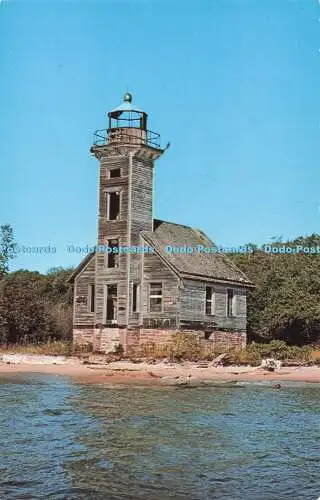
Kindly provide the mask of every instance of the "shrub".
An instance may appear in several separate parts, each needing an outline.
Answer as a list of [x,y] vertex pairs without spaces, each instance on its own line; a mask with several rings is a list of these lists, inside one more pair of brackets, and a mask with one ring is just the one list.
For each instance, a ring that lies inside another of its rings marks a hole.
[[192,333],[188,334],[176,333],[178,334],[173,335],[172,339],[170,343],[169,355],[170,359],[179,361],[184,359],[197,361],[201,355],[201,344],[199,339],[197,335]]
[[255,349],[246,348],[242,349],[230,349],[227,353],[223,360],[223,365],[244,365],[259,366],[262,359],[260,353]]

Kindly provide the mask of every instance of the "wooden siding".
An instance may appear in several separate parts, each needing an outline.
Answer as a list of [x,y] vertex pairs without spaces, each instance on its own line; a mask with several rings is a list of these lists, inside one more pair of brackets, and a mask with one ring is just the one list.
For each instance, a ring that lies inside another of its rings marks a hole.
[[153,205],[153,162],[152,160],[133,158],[132,164],[131,187],[131,211],[132,245],[138,245],[139,239],[139,232],[143,230],[150,231],[152,230],[153,217],[152,213]]
[[[179,308],[179,279],[176,275],[162,260],[157,254],[145,254],[143,257],[143,270],[142,293],[142,301],[141,320],[144,325],[148,326],[152,326],[156,324],[169,326],[176,325]],[[149,311],[149,284],[152,282],[161,282],[163,286],[162,290],[163,294],[163,308],[161,314],[160,312],[154,313]],[[151,321],[157,319],[159,322]]]
[[75,280],[74,289],[74,316],[73,321],[74,325],[79,325],[83,326],[85,325],[92,326],[94,323],[94,313],[88,312],[88,299],[89,285],[94,284],[95,274],[95,257],[93,256],[91,260],[87,264],[78,275]]
[[[98,244],[101,245],[106,244],[107,240],[113,237],[122,237],[122,241],[126,241],[127,233],[128,199],[128,172],[129,158],[126,156],[109,156],[111,157],[104,158],[100,165],[99,204],[98,227]],[[113,220],[108,220],[105,211],[105,194],[111,189],[116,189],[121,192],[120,199],[120,219],[115,221]],[[108,178],[108,168],[121,168],[121,178]]]
[[[215,323],[218,328],[245,331],[246,327],[246,293],[245,289],[236,288],[208,282],[206,283],[193,280],[183,280],[180,292],[180,311],[179,318],[181,324],[200,322],[210,324]],[[206,286],[212,286],[215,292],[214,303],[214,315],[205,315]],[[227,289],[232,289],[234,292],[234,299],[235,315],[227,317]]]
[[[140,231],[145,230],[152,230],[153,160],[141,157],[136,157],[130,153],[128,155],[103,157],[100,164],[99,212],[98,231],[98,245],[106,245],[109,239],[118,239],[120,247],[135,246],[140,245]],[[141,283],[141,254],[119,253],[118,268],[108,268],[106,264],[106,254],[97,252],[95,262],[95,274],[96,308],[94,320],[97,325],[105,325],[105,316],[106,288],[107,284],[116,284],[118,293],[117,308],[117,322],[119,326],[132,325],[138,325],[140,318],[139,312],[131,313],[131,298],[132,283]],[[121,192],[120,211],[120,220],[112,221],[107,220],[105,209],[105,193],[115,188]],[[121,168],[121,177],[109,179],[108,172],[109,168]]]

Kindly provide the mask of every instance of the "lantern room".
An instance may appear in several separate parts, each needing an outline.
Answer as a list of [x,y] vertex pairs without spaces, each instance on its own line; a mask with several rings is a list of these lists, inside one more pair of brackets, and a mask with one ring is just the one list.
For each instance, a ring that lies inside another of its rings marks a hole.
[[94,145],[99,146],[104,144],[112,146],[114,145],[139,146],[143,145],[160,150],[160,135],[147,129],[147,125],[148,115],[132,103],[133,98],[131,94],[127,92],[124,96],[122,104],[108,113],[108,128],[103,130],[97,130],[94,135]]

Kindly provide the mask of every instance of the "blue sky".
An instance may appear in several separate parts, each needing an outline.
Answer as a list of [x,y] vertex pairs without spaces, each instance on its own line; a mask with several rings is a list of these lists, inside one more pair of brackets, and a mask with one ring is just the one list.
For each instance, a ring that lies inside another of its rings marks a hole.
[[45,255],[21,255],[12,262],[11,269],[25,268],[46,271],[49,267],[76,265],[82,256],[66,252],[67,245],[84,245],[96,243],[96,230],[98,163],[89,153],[94,129],[106,127],[106,112],[118,105],[126,89],[131,91],[138,106],[149,113],[149,128],[161,134],[163,143],[171,142],[171,147],[156,164],[154,217],[202,228],[217,244],[235,246],[249,242],[264,243],[274,236],[290,238],[319,231],[320,211],[319,127],[320,119],[319,77],[320,45],[319,29],[320,6],[316,0],[185,0],[41,1],[6,1],[0,2],[0,149],[0,223],[12,223],[18,244],[35,246],[51,244],[57,248],[57,253]]

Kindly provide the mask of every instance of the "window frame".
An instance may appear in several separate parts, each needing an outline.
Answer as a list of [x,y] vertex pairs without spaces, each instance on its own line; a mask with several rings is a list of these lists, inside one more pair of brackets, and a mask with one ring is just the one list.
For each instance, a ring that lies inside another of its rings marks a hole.
[[[118,293],[119,292],[118,283],[108,283],[104,285],[104,299],[103,312],[104,324],[108,325],[113,324],[117,324],[119,312]],[[107,303],[109,294],[108,291],[110,287],[116,287],[116,300],[115,317],[112,319],[108,319],[108,307]]]
[[[236,315],[236,294],[234,289],[232,288],[227,288],[226,297],[226,316],[229,317],[235,317]],[[231,304],[231,310],[230,312],[229,303],[229,295],[230,291],[232,293]]]
[[[107,250],[105,257],[105,267],[108,269],[118,269],[119,267],[119,251],[117,252],[110,252],[110,254]],[[111,238],[107,239],[107,248],[111,247],[112,248],[113,248],[116,247],[119,249],[119,238],[115,237],[113,238]],[[109,265],[109,259],[111,255],[112,255],[115,260],[116,265],[112,266]],[[113,241],[117,241],[117,245],[113,245],[112,247],[110,245],[109,243]]]
[[96,294],[95,287],[95,283],[91,283],[89,284],[88,285],[88,295],[87,308],[87,312],[91,314],[95,313],[95,305]]
[[[206,285],[205,288],[205,315],[208,316],[214,316],[215,314],[215,289],[214,287],[210,285]],[[207,299],[207,290],[210,289],[211,291],[211,299]],[[210,303],[210,313],[207,312],[207,304]]]
[[[140,311],[140,283],[132,283],[131,292],[131,313],[139,313]],[[134,295],[134,291],[135,289],[135,293]],[[135,300],[134,302],[134,298],[135,296]],[[135,308],[134,306],[135,304]]]
[[[122,196],[122,191],[123,190],[118,187],[116,187],[116,188],[104,191],[104,216],[107,221],[116,222],[120,221],[121,219]],[[118,217],[114,219],[110,219],[110,195],[114,193],[118,193],[119,199],[119,204]]]
[[[158,314],[163,312],[164,308],[164,285],[162,281],[150,281],[148,284],[148,312],[152,314]],[[153,311],[151,307],[151,299],[158,299],[156,298],[161,298],[161,310],[159,311]],[[153,294],[151,296],[151,287],[152,285],[156,285],[161,286],[161,295],[157,295]]]
[[[107,179],[118,179],[122,178],[122,171],[121,167],[110,167],[108,168],[107,169]],[[116,171],[114,170],[119,170],[120,175],[115,177],[112,177],[111,174],[112,171]]]

